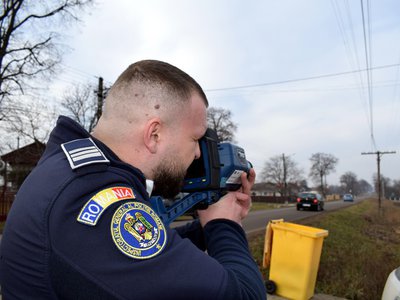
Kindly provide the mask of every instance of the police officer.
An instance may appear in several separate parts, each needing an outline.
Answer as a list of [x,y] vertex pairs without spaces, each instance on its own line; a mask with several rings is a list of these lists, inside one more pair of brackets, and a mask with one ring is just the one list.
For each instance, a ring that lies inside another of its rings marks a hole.
[[104,112],[92,134],[67,117],[61,116],[51,134],[45,151],[38,164],[21,186],[7,220],[1,245],[0,280],[4,299],[239,299],[265,299],[266,295],[261,275],[250,253],[241,221],[247,215],[251,205],[250,191],[255,179],[254,169],[248,177],[243,174],[241,191],[231,192],[204,211],[199,211],[199,220],[177,229],[166,227],[148,203],[151,194],[170,198],[178,193],[188,166],[200,156],[199,141],[206,131],[206,110],[208,103],[205,94],[196,81],[179,69],[165,62],[145,60],[133,64],[121,74],[111,89],[105,103]]

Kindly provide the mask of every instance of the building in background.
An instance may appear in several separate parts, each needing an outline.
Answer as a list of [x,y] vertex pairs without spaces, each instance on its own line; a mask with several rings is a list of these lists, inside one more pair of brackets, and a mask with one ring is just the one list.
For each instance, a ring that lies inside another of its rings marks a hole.
[[4,221],[6,218],[16,194],[23,181],[36,165],[45,149],[45,144],[38,141],[10,152],[1,156],[0,169],[0,221]]

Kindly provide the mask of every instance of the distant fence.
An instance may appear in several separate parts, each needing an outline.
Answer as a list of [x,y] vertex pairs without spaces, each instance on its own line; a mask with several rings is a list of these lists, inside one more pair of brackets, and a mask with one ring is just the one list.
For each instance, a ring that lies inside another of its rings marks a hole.
[[296,198],[295,197],[291,197],[273,196],[252,196],[252,201],[255,202],[274,203],[292,203],[296,202]]
[[[294,196],[285,197],[277,196],[252,196],[252,201],[255,202],[275,203],[295,203],[296,201],[296,197]],[[327,195],[325,199],[327,201],[334,201],[341,200],[342,196],[338,194],[330,194],[332,195]]]
[[5,221],[15,197],[15,192],[11,191],[7,191],[5,192],[1,190],[1,186],[0,188],[0,221]]
[[326,201],[332,201],[341,200],[342,198],[343,197],[339,194],[331,194],[326,196]]

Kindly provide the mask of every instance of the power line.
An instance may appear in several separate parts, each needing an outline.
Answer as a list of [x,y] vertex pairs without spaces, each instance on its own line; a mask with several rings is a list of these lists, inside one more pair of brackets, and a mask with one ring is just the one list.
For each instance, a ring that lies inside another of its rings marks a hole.
[[[310,93],[321,92],[325,93],[330,92],[335,92],[359,90],[360,86],[356,83],[357,84],[349,84],[333,85],[314,87],[303,88],[298,86],[288,87],[287,88],[283,87],[279,88],[280,87],[272,88],[268,89],[268,94],[285,93]],[[385,80],[383,81],[375,81],[374,86],[375,89],[385,89],[393,87],[399,83],[392,80]],[[250,95],[266,93],[265,90],[259,89],[250,90],[241,92],[242,95]]]
[[[70,70],[70,72],[74,73],[79,76],[88,79],[88,78],[91,80],[96,79],[96,82],[100,77],[104,77],[103,76],[95,75],[82,70],[75,67],[69,66],[65,64],[61,63],[62,66]],[[109,86],[113,85],[112,84],[112,82],[103,78],[104,82],[105,83]]]
[[[346,34],[344,18],[342,16],[340,6],[337,0],[331,0],[331,2],[335,15],[338,27],[343,41],[344,47],[346,51],[349,64],[351,68],[355,68],[360,69],[360,61],[359,63],[357,44],[355,39],[354,28],[352,20],[351,12],[348,1],[345,1],[345,8],[347,19],[349,25],[350,31],[349,38]],[[358,74],[354,73],[355,82],[359,84],[358,87],[358,93],[361,105],[364,109],[365,114],[369,130],[371,129],[371,123],[369,118],[368,109],[368,100],[365,96],[365,88],[362,74],[359,72]],[[348,43],[350,39],[352,43]]]
[[[395,81],[393,92],[393,97],[391,103],[391,115],[390,122],[388,122],[387,131],[385,132],[393,132],[395,136],[399,134],[400,132],[400,124],[399,120],[400,114],[400,99],[398,91],[398,87],[400,83],[400,68],[398,67],[395,73],[395,78],[394,83]],[[389,124],[393,122],[395,125],[393,126]],[[387,135],[387,141],[389,141],[389,137]],[[399,57],[399,63],[400,61],[400,55]]]
[[370,13],[370,9],[369,0],[367,0],[367,7],[368,21],[367,19],[368,25],[368,38],[367,40],[366,24],[366,20],[364,10],[364,1],[360,0],[361,2],[362,23],[363,27],[364,49],[365,54],[366,70],[367,78],[368,94],[370,114],[370,131],[371,141],[373,145],[374,149],[377,149],[376,145],[374,135],[373,100],[372,82],[371,61],[371,46]]
[[[209,89],[205,89],[206,92],[213,92],[230,90],[243,89],[249,88],[266,86],[277,85],[296,82],[312,80],[324,78],[334,77],[346,75],[355,73],[360,72],[364,72],[368,69],[358,69],[360,70],[355,70],[335,73],[325,74],[312,76],[293,79],[284,80],[280,81],[275,81],[263,83],[229,87],[221,88]],[[390,68],[395,67],[400,65],[400,63],[386,65],[369,68],[371,70],[376,70]]]
[[90,78],[93,77],[97,78],[100,77],[92,74],[79,69],[71,66],[69,66],[63,63],[61,63],[62,66],[70,70],[76,74],[82,77]]

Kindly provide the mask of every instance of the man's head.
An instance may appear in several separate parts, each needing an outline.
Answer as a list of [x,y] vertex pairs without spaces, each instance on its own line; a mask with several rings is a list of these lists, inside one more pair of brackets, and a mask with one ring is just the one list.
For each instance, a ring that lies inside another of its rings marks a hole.
[[192,161],[200,156],[200,151],[198,141],[205,132],[207,127],[206,116],[207,99],[200,85],[186,73],[168,63],[152,60],[144,60],[131,65],[119,77],[109,92],[105,102],[104,111],[93,134],[107,145],[124,161],[140,169],[145,174],[146,178],[154,180],[155,186],[155,191],[165,197],[170,197],[179,192],[179,185]]

